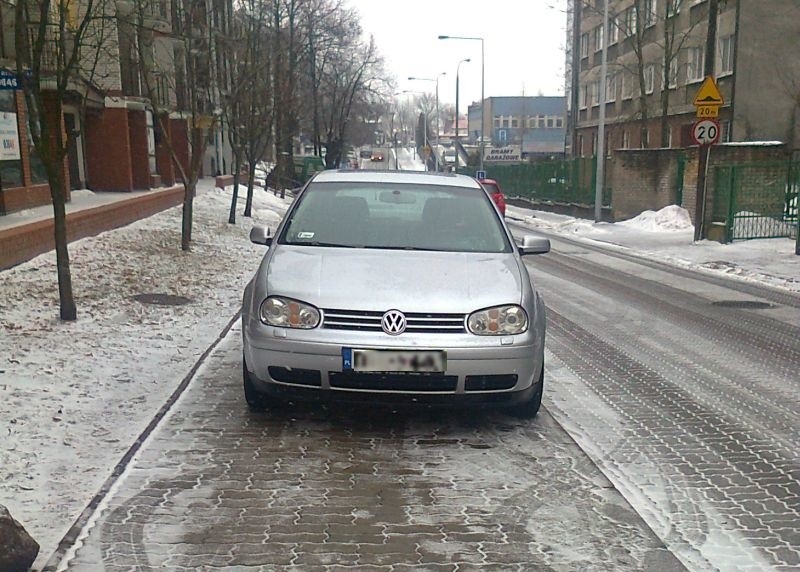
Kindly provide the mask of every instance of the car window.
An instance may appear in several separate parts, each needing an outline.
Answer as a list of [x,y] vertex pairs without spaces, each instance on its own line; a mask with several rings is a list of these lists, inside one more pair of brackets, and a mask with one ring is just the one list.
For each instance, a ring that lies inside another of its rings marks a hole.
[[497,184],[494,183],[482,182],[482,184],[487,191],[491,194],[500,193],[500,190]]
[[511,252],[511,245],[492,205],[485,194],[476,189],[432,185],[357,183],[312,183],[304,192],[289,217],[279,243],[297,245],[469,252]]

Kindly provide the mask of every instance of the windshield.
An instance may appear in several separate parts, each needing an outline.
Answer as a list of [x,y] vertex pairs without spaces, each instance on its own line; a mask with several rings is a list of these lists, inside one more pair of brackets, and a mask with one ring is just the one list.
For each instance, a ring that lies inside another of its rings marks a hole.
[[298,245],[494,253],[511,252],[511,245],[489,199],[482,190],[445,186],[383,183],[312,183],[303,194],[292,213],[279,243]]

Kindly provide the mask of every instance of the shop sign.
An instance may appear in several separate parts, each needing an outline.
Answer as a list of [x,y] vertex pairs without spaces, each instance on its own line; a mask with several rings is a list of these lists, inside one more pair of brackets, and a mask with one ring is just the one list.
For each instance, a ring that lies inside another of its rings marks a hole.
[[509,146],[507,147],[497,147],[489,148],[486,152],[484,159],[485,162],[520,162],[522,159],[520,146]]
[[22,88],[19,83],[17,75],[7,70],[2,69],[0,72],[0,90],[14,90]]
[[11,160],[20,160],[20,155],[19,138],[17,124],[17,114],[6,112],[0,112],[0,161]]

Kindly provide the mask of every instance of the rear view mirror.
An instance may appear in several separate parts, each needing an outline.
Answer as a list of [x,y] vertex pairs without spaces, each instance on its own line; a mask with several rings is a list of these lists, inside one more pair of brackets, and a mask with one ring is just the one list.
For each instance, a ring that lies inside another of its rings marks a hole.
[[523,238],[522,243],[519,247],[520,254],[524,256],[526,255],[541,254],[546,253],[550,251],[550,242],[547,238],[529,235],[525,235]]
[[256,225],[251,228],[250,235],[250,239],[252,243],[269,246],[272,241],[269,228],[260,225]]
[[402,193],[398,189],[393,191],[384,191],[379,194],[379,200],[381,203],[400,204],[412,204],[416,202],[416,198],[413,194],[407,193]]

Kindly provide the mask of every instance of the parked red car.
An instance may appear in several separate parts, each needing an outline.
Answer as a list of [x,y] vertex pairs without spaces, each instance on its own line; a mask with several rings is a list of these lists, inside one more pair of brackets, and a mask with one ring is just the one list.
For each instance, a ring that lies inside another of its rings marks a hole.
[[490,179],[480,179],[479,181],[490,195],[502,216],[505,216],[506,208],[506,202],[505,197],[497,181]]

